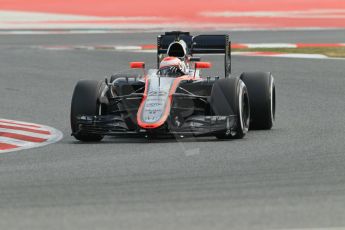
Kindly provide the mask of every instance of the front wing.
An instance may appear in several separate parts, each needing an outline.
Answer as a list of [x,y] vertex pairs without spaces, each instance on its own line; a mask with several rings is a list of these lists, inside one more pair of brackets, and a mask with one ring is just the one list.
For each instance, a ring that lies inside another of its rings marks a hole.
[[80,132],[85,133],[115,136],[147,136],[151,135],[158,136],[210,136],[220,134],[234,135],[238,122],[237,116],[233,115],[227,116],[192,116],[183,121],[179,121],[179,120],[167,122],[163,125],[154,129],[145,129],[138,127],[135,129],[129,129],[126,123],[121,116],[109,115],[92,116],[82,115],[77,117],[78,129],[77,133],[71,133],[74,135]]

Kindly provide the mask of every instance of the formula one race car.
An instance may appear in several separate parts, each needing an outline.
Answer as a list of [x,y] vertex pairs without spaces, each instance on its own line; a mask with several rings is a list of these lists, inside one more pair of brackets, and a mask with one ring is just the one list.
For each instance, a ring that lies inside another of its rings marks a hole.
[[[275,86],[272,74],[259,72],[243,73],[239,76],[231,76],[231,46],[228,35],[204,35],[192,36],[187,32],[172,31],[157,37],[157,69],[145,70],[144,62],[131,62],[130,67],[136,69],[142,69],[143,74],[116,74],[102,81],[80,80],[75,87],[71,105],[71,120],[72,136],[81,141],[99,141],[106,135],[118,136],[123,135],[130,135],[150,137],[171,136],[179,137],[190,136],[214,136],[221,139],[236,139],[243,138],[249,129],[272,129],[275,117]],[[211,62],[200,62],[200,57],[195,57],[194,54],[224,54],[225,77],[200,77],[200,69],[211,68]]]

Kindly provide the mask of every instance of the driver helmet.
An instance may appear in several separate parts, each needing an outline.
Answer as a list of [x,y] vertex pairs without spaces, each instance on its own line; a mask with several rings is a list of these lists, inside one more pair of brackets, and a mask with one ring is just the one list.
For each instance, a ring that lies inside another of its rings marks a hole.
[[159,66],[159,74],[163,75],[176,76],[181,76],[186,74],[187,70],[186,64],[178,58],[176,57],[165,57],[161,62]]

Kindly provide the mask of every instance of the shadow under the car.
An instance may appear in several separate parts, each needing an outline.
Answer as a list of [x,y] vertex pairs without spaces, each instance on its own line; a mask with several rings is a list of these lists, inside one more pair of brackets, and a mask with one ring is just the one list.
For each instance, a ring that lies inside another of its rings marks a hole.
[[118,143],[123,144],[131,144],[136,143],[149,144],[153,144],[158,143],[156,144],[167,143],[173,143],[186,142],[184,143],[193,142],[215,142],[230,141],[234,141],[231,139],[218,139],[214,137],[189,137],[181,138],[163,137],[157,138],[131,137],[105,137],[102,141],[98,142],[83,142],[75,140],[69,143],[74,144],[114,144]]

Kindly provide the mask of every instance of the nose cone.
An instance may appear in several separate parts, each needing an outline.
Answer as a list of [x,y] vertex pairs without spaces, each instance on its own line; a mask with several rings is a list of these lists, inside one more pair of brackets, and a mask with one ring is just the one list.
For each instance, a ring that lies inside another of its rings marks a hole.
[[146,91],[147,92],[139,108],[137,116],[137,120],[138,124],[141,128],[148,129],[152,129],[157,128],[164,124],[168,116],[170,111],[171,103],[169,96],[170,91],[175,78],[155,77],[150,77],[146,87],[148,87]]

